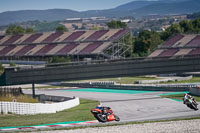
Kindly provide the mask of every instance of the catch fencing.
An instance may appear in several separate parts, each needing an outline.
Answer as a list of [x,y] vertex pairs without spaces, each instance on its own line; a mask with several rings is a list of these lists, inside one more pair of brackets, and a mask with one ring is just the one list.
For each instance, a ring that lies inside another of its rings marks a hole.
[[47,102],[46,104],[40,103],[29,103],[11,102],[0,102],[0,109],[1,113],[6,114],[10,113],[23,115],[25,114],[29,114],[33,115],[33,114],[50,113],[57,113],[55,112],[60,111],[74,107],[80,104],[79,98],[77,96],[76,98],[66,101],[62,102],[52,103],[48,104]]
[[18,95],[23,94],[22,89],[23,88],[18,87],[20,88],[11,88],[7,87],[3,87],[1,88],[0,89],[0,96],[5,96],[10,94],[14,96],[20,96]]

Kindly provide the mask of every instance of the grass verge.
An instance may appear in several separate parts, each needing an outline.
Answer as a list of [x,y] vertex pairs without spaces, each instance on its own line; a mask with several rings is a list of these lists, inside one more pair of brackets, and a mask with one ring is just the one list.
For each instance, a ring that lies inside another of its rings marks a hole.
[[2,101],[11,102],[15,100],[16,102],[20,102],[33,103],[38,103],[39,102],[38,99],[35,99],[27,95],[24,95],[14,96],[10,94],[4,96],[0,96],[0,101]]
[[90,100],[80,99],[80,105],[76,107],[66,110],[58,112],[54,114],[46,114],[28,115],[16,115],[12,114],[8,115],[0,115],[0,127],[26,126],[39,125],[53,123],[61,122],[74,121],[79,121],[96,120],[90,112],[90,109],[94,108],[100,102]]
[[[172,99],[183,100],[183,98],[184,94],[174,94],[170,95],[159,95],[163,98],[168,98]],[[196,96],[192,96],[198,101],[200,101],[200,97]],[[191,95],[191,94],[190,93],[190,95]]]
[[[120,82],[118,78],[112,78],[98,79],[88,80],[74,81],[75,82],[80,82],[95,81],[113,81],[119,84],[119,83],[124,84],[133,84],[136,82],[134,81],[147,80],[160,80],[160,79],[153,77],[145,77],[140,76],[136,77],[120,77]],[[172,81],[159,83],[162,84],[169,84],[174,83],[172,84],[181,83],[196,83],[200,81],[200,77],[193,77],[193,78],[189,80],[177,81]]]
[[80,82],[95,81],[113,81],[117,83],[126,84],[134,84],[135,81],[142,80],[154,80],[157,78],[153,77],[120,77],[120,82],[118,78],[112,78],[98,79],[87,80],[75,81],[73,82]]

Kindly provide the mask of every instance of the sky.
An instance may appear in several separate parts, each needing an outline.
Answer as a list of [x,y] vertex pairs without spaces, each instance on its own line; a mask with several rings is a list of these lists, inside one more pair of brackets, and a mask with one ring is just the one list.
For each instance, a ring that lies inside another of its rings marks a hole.
[[8,11],[25,10],[38,9],[36,10],[53,9],[71,9],[77,11],[96,10],[107,9],[116,7],[122,4],[123,4],[136,0],[0,0],[0,12]]

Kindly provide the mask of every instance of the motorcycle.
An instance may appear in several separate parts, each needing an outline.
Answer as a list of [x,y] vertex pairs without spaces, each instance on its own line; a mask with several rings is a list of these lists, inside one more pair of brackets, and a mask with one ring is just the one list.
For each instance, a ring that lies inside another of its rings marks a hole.
[[99,109],[92,109],[91,112],[98,121],[104,123],[104,122],[115,121],[113,120],[117,121],[120,121],[120,119],[116,114],[115,116],[111,108],[104,108],[104,110],[103,111]]
[[194,109],[195,111],[198,110],[197,104],[198,105],[195,101],[194,103],[194,100],[190,99],[187,99],[185,105],[186,103],[187,107],[191,108],[189,109]]

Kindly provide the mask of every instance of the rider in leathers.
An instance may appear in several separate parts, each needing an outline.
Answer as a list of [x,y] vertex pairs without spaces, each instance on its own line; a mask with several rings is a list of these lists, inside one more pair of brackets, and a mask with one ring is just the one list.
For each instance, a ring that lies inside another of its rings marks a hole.
[[191,99],[192,101],[193,99],[194,103],[198,105],[195,99],[190,95],[186,93],[185,92],[183,99],[183,104],[186,104],[187,100]]

